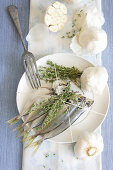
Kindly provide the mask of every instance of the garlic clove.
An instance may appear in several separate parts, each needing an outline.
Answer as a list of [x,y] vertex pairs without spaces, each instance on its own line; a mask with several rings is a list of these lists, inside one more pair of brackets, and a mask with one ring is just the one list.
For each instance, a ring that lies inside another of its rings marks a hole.
[[61,4],[61,3],[57,1],[53,3],[52,6],[57,9],[59,9]]
[[54,26],[49,26],[49,30],[52,32],[57,32],[59,30],[57,25],[52,25]]
[[65,5],[63,4],[61,4],[60,7],[61,11],[66,15],[67,13],[67,9]]
[[97,152],[97,150],[98,152],[97,147],[94,147],[92,146],[86,149],[86,151],[87,155],[90,156],[94,156]]
[[45,22],[48,27],[50,25],[52,21],[52,17],[50,15],[46,14],[45,17]]
[[86,132],[88,133],[84,133],[81,137],[80,136],[77,142],[74,147],[74,151],[77,159],[85,160],[90,159],[94,157],[103,151],[103,139],[101,135],[99,134],[92,133]]
[[59,30],[63,29],[64,25],[63,24],[59,24],[58,26],[58,30]]
[[55,8],[51,6],[48,7],[46,12],[50,15],[53,15],[51,14],[55,13]]

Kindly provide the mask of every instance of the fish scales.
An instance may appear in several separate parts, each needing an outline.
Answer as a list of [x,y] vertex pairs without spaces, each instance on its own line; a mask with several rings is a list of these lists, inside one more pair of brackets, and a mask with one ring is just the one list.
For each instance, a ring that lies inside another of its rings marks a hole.
[[[66,96],[64,101],[65,92],[63,97],[63,95],[59,95],[60,97],[57,102],[52,105],[52,106],[54,110],[54,106],[55,107],[59,108],[57,110],[57,112],[51,111],[49,113],[44,120],[42,125],[40,127],[36,128],[36,132],[37,131],[35,135],[35,136],[40,134],[46,130],[47,129],[49,131],[55,128],[54,126],[58,126],[61,121],[63,121],[63,117],[62,120],[59,119],[60,122],[57,121],[57,123],[54,122],[58,119],[59,116],[64,116],[65,118],[66,114],[60,115],[60,112],[59,111],[63,108],[64,104],[66,101],[70,96],[68,94],[67,97]],[[71,94],[70,92],[69,94]]]
[[[82,108],[77,109],[77,106],[75,105],[73,105],[69,113],[68,114],[68,118],[63,121],[58,127],[48,133],[47,133],[43,135],[42,134],[42,139],[39,140],[33,143],[32,142],[32,146],[36,146],[35,147],[43,142],[44,140],[52,138],[58,135],[70,127],[70,124],[72,125],[81,115],[91,107],[94,101],[90,100],[88,101],[87,101],[85,106]],[[70,118],[70,123],[69,121],[69,116]]]

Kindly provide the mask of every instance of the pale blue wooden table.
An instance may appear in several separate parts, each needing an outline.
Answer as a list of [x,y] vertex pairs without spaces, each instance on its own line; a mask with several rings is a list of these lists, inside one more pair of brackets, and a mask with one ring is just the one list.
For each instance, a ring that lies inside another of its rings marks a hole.
[[[29,0],[0,0],[0,170],[21,170],[22,158],[22,145],[19,139],[16,138],[14,133],[9,129],[7,124],[5,124],[6,121],[16,115],[17,115],[16,98],[16,91],[19,80],[24,70],[22,64],[21,57],[23,50],[20,40],[15,28],[12,23],[6,9],[8,5],[14,4],[19,8],[19,12],[20,20],[24,37],[26,37],[28,31],[29,9]],[[112,105],[113,97],[113,41],[113,0],[102,0],[102,5],[106,21],[104,28],[108,35],[108,47],[104,52],[102,57],[103,65],[108,69],[109,75],[109,85],[111,93],[111,103],[107,117],[102,126],[102,134],[104,138],[104,151],[102,155],[102,162],[103,170],[113,170],[113,103]]]

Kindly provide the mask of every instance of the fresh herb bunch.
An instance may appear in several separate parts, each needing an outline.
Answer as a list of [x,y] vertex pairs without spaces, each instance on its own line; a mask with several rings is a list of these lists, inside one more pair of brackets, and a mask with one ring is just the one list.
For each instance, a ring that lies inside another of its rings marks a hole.
[[77,68],[73,66],[74,67],[66,67],[61,65],[55,64],[51,61],[47,61],[47,65],[49,65],[45,67],[43,66],[39,68],[40,78],[40,79],[45,80],[51,82],[53,82],[57,79],[55,78],[63,80],[68,80],[68,79],[75,83],[76,83],[78,78],[80,78],[81,74],[82,76],[82,71],[81,71]]
[[38,128],[35,129],[39,130],[43,130],[46,129],[49,124],[54,120],[55,120],[55,119],[59,114],[59,113],[63,108],[67,100],[73,99],[72,100],[76,98],[76,93],[74,92],[70,92],[70,83],[68,83],[68,84],[64,91],[59,95],[57,95],[57,97],[55,101],[51,107],[51,108],[48,113],[45,119],[44,118],[43,126],[42,126]]
[[[42,123],[41,126],[36,127],[34,128],[38,131],[37,132],[35,135],[28,137],[28,134],[27,133],[25,134],[25,130],[23,134],[26,135],[25,139],[23,140],[26,141],[28,140],[30,142],[27,142],[31,144],[32,142],[37,136],[38,135],[50,126],[55,119],[59,116],[60,111],[65,107],[66,108],[65,110],[65,114],[67,114],[71,104],[69,101],[70,101],[77,104],[78,102],[78,98],[76,93],[72,91],[70,91],[70,81],[67,86],[63,91],[61,94],[57,95],[55,95],[56,97],[54,98],[54,102],[49,109],[48,108],[47,114]],[[52,100],[51,98],[50,100]]]

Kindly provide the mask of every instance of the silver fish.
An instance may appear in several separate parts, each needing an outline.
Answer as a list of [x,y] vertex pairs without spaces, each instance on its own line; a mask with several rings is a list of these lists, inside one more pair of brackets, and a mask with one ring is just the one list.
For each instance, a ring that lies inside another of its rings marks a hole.
[[[70,107],[67,101],[67,104],[64,105],[64,107],[60,112],[55,120],[56,121],[52,121],[54,122],[50,124],[50,126],[41,132],[38,133],[36,132],[37,135],[39,135],[47,133],[51,131],[57,127],[64,121],[67,119],[68,119],[68,111],[70,115],[75,111],[77,111],[78,107],[83,107],[83,105],[85,105],[87,101],[86,102],[86,97],[82,96],[83,95],[78,95],[78,103],[74,104],[71,106]],[[38,127],[40,127],[38,126],[36,127],[34,127],[34,129]]]
[[27,129],[25,130],[20,134],[17,136],[24,136],[24,137],[28,135],[28,134],[34,127],[39,126],[41,125],[47,114],[46,112],[44,115],[42,115],[33,121],[32,120],[31,124],[29,124]]
[[[43,105],[40,109],[40,103],[36,104],[38,103],[36,101],[32,106],[30,110],[28,111],[29,113],[27,117],[24,122],[25,123],[23,123],[15,128],[13,131],[15,131],[19,130],[18,136],[22,136],[27,133],[26,132],[26,131],[22,133],[21,133],[23,130],[26,124],[27,124],[37,119],[37,122],[43,114],[44,115],[46,116],[46,114],[48,111],[47,109],[46,112],[43,108]],[[53,104],[54,100],[53,100],[50,102],[47,100],[41,102],[44,102],[45,105],[47,105],[51,106]],[[33,125],[32,123],[32,127],[35,127]]]
[[[77,110],[76,106],[73,106],[72,110],[71,111],[70,113],[69,111],[68,118],[68,119],[65,119],[63,123],[55,129],[54,130],[50,132],[50,135],[49,133],[44,135],[48,135],[46,137],[46,139],[52,138],[58,135],[64,131],[68,128],[69,128],[71,123],[71,125],[85,112],[86,112],[93,103],[93,101],[88,101],[90,102],[87,102],[85,107],[83,108],[79,108],[79,106]],[[69,116],[70,118],[70,124],[69,122]]]
[[[48,133],[44,133],[46,134],[42,133],[40,134],[42,137],[42,139],[33,143],[32,142],[33,142],[34,139],[33,136],[31,136],[29,138],[29,144],[31,144],[32,143],[32,146],[36,146],[40,144],[45,140],[51,138],[52,138],[58,135],[64,131],[68,128],[69,128],[69,127],[71,123],[71,126],[81,115],[91,107],[94,101],[90,100],[87,100],[85,106],[81,107],[80,105],[77,106],[76,104],[72,105],[67,115],[62,123],[58,126],[52,130]],[[69,124],[69,116],[70,118],[70,122]],[[37,137],[35,134],[34,136]]]
[[[35,131],[35,135],[33,136],[35,136],[47,133],[51,131],[60,125],[64,120],[68,118],[68,112],[70,112],[70,114],[76,110],[78,106],[81,107],[82,107],[83,103],[84,105],[86,101],[86,97],[79,95],[78,96],[78,102],[75,104],[71,106],[68,105],[70,104],[65,104],[63,108],[59,113],[55,119],[55,120],[52,121],[52,122],[47,128],[40,131],[37,130],[37,128],[39,128],[43,125],[34,126],[33,130]],[[74,108],[75,110],[72,109]]]

